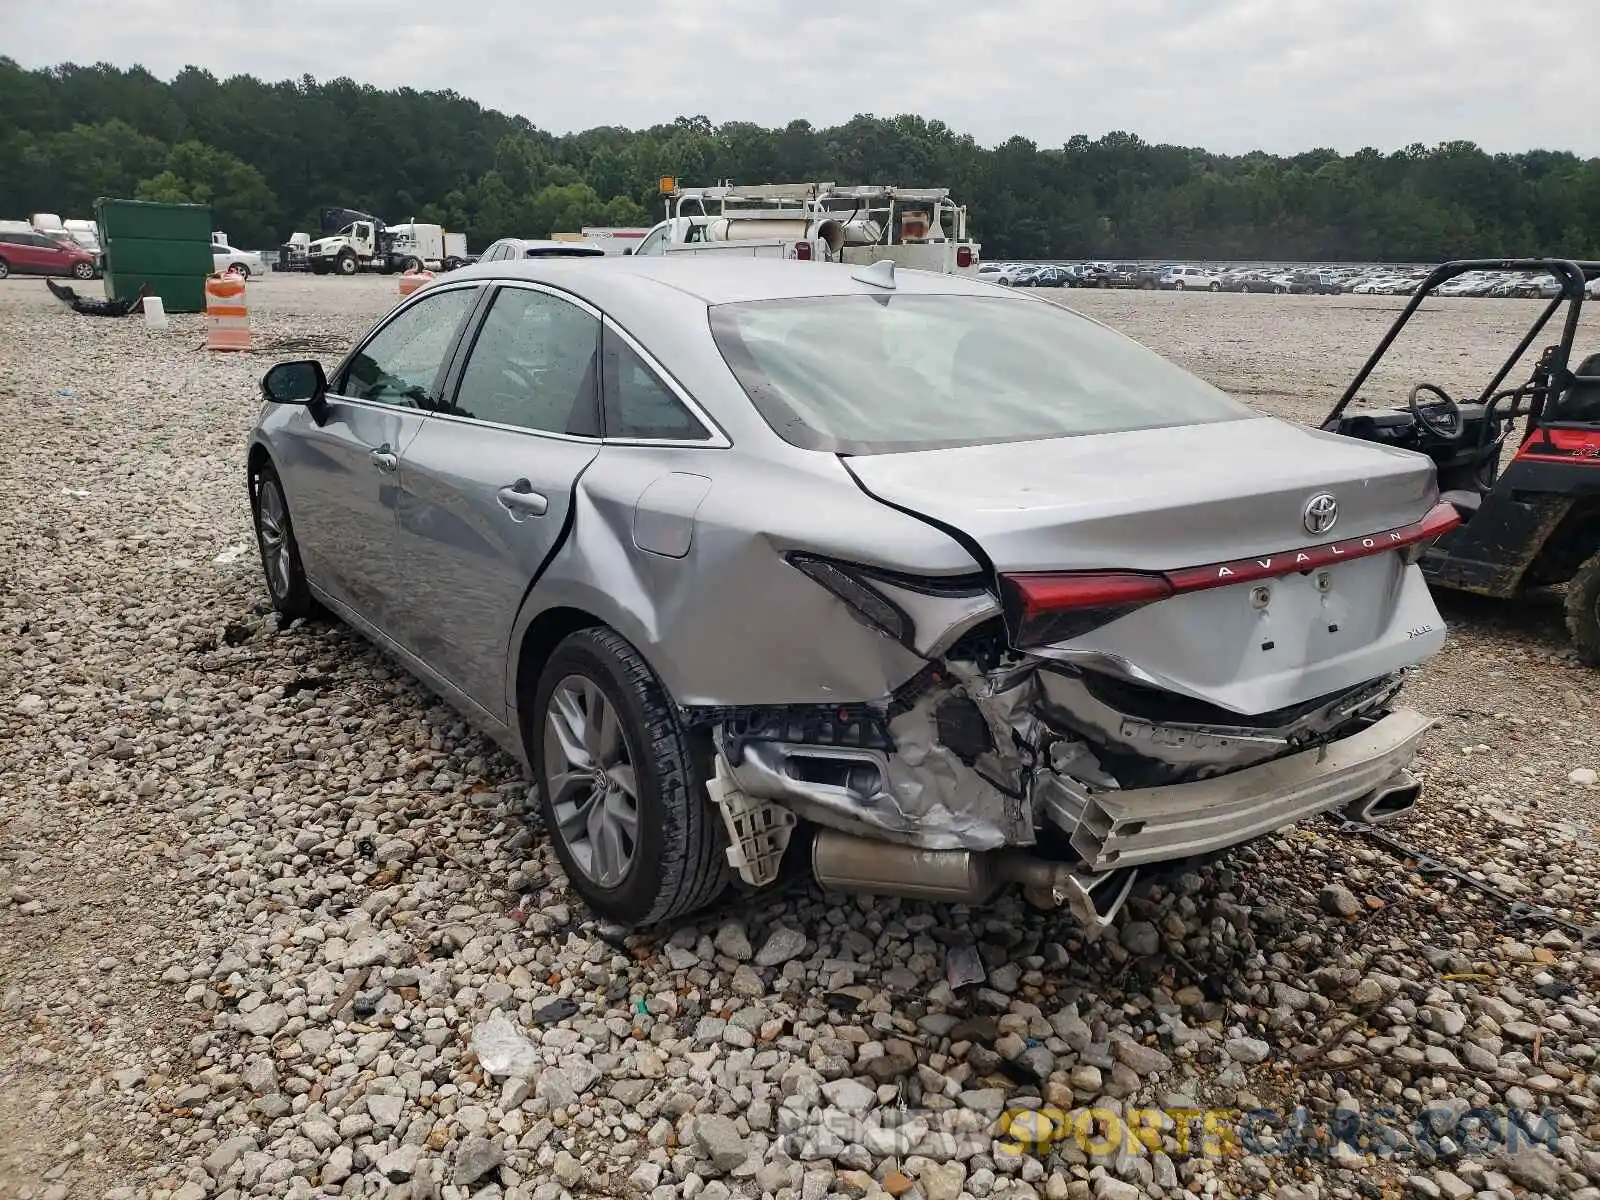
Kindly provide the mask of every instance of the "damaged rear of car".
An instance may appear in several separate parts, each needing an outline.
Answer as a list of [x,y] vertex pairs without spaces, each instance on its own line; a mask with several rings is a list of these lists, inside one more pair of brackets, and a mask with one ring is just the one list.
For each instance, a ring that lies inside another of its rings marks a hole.
[[970,556],[966,575],[922,575],[885,566],[882,546],[860,559],[790,552],[790,566],[838,599],[842,615],[909,651],[922,665],[881,699],[852,707],[706,713],[717,747],[711,794],[729,819],[733,859],[748,884],[769,882],[797,816],[811,825],[811,871],[825,887],[974,903],[1017,883],[1038,903],[1065,904],[1092,929],[1108,923],[1142,869],[1220,850],[1321,812],[1344,808],[1372,821],[1400,816],[1416,803],[1421,785],[1407,770],[1430,721],[1395,703],[1405,671],[1440,648],[1445,629],[1414,563],[1456,517],[1438,502],[1430,465],[1412,456],[1351,453],[1328,436],[1257,416],[1193,376],[1103,327],[1024,301],[888,294],[763,302],[713,308],[710,322],[720,351],[771,428],[795,447],[837,455],[855,485],[878,502],[945,533]]
[[1039,903],[1068,906],[1093,930],[1110,920],[1140,871],[1219,851],[1316,813],[1349,808],[1371,820],[1405,813],[1420,790],[1408,769],[1429,721],[1396,702],[1405,673],[1440,648],[1445,632],[1415,562],[1455,520],[1426,458],[1264,418],[1122,335],[1051,302],[960,276],[773,260],[649,257],[602,261],[518,260],[468,266],[402,302],[327,377],[316,361],[269,371],[250,455],[251,498],[271,601],[290,620],[327,608],[366,633],[528,765],[554,849],[575,890],[603,917],[640,926],[704,907],[734,881],[757,890],[802,865],[826,887],[969,903],[1019,884]]

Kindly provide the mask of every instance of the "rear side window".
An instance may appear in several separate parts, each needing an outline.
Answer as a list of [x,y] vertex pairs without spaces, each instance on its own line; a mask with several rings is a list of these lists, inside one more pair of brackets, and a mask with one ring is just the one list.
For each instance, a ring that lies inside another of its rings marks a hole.
[[901,293],[887,296],[831,296],[715,305],[710,310],[714,340],[753,404],[777,434],[796,446],[836,453],[869,454],[1129,431],[1251,418],[1252,410],[1138,343],[1055,304],[1018,296]]
[[606,328],[603,335],[603,365],[604,428],[606,437],[682,441],[700,441],[709,439],[708,432],[634,350],[612,329]]
[[544,292],[523,288],[500,288],[476,338],[454,398],[453,409],[460,416],[545,433],[596,436],[600,319],[570,302]]

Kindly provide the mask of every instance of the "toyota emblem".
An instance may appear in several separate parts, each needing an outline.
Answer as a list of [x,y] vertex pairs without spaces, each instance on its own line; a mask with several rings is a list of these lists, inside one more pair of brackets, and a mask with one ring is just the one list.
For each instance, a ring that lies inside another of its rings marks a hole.
[[1320,493],[1308,500],[1303,512],[1303,524],[1308,533],[1318,536],[1327,532],[1336,524],[1338,513],[1338,503],[1332,494]]

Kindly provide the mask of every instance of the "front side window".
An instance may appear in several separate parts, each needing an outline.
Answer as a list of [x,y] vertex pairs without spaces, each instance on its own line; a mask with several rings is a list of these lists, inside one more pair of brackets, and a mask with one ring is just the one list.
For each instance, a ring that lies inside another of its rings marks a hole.
[[778,435],[797,446],[837,453],[870,454],[1107,433],[1251,418],[1252,410],[1133,340],[1059,306],[1016,296],[898,294],[817,297],[722,304],[710,308],[713,339],[754,406]]
[[456,288],[427,295],[388,322],[358,352],[347,367],[337,392],[345,397],[405,407],[432,409],[438,407],[434,389],[443,361],[479,292],[474,288]]
[[452,411],[461,416],[546,433],[597,436],[599,319],[566,300],[541,291],[512,287],[499,290],[476,338],[452,404]]
[[603,361],[604,430],[607,437],[681,441],[700,441],[709,439],[708,432],[642,358],[612,329],[606,328],[603,335]]

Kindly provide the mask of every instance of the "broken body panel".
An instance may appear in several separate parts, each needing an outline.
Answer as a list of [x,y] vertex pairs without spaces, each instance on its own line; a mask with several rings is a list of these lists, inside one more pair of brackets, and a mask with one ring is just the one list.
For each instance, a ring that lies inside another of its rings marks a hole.
[[[848,855],[853,837],[941,856],[1005,854],[1056,838],[1081,862],[1054,891],[1099,925],[1113,916],[1127,869],[1220,849],[1313,814],[1348,807],[1399,787],[1428,721],[1392,704],[1406,669],[1436,651],[1445,629],[1415,566],[1435,498],[1427,465],[1408,455],[1326,454],[1331,438],[1271,422],[1252,486],[1217,469],[1132,471],[1157,453],[1137,434],[985,448],[986,472],[963,472],[962,451],[849,458],[805,454],[785,479],[761,481],[808,503],[769,516],[763,533],[750,532],[748,465],[733,456],[699,467],[692,490],[661,482],[684,478],[676,452],[606,446],[576,485],[573,529],[538,585],[539,611],[564,605],[599,614],[647,651],[688,724],[709,729],[716,745],[716,799],[726,812],[774,807],[839,835],[815,852]],[[1123,567],[1205,585],[1127,611],[1065,641],[1016,649],[1000,581],[1020,568],[1077,571]],[[730,838],[750,884],[771,882],[794,820],[768,817],[765,852]],[[1335,541],[1311,538],[1300,519],[1305,499],[1329,489],[1353,497]],[[960,858],[938,868],[974,880],[972,896],[1017,876],[1016,863]],[[1097,532],[1112,478],[1123,479],[1116,503],[1147,535],[1129,540]],[[1017,489],[992,497],[936,480],[1011,477]],[[740,591],[708,595],[697,583],[707,575],[740,578]],[[1195,564],[1194,544],[1240,556],[1230,563]],[[884,626],[850,599],[885,601]],[[1205,460],[1214,427],[1191,431]],[[1064,464],[1057,475],[1031,465],[1053,454]],[[726,653],[733,644],[762,647],[754,657]],[[821,633],[801,641],[781,634],[797,627]],[[840,573],[805,578],[819,561]],[[913,885],[878,882],[902,894],[920,894]],[[863,546],[894,548],[867,558]]]
[[[1009,882],[1098,926],[1115,914],[1136,869],[1222,849],[1314,813],[1352,805],[1395,816],[1417,796],[1407,769],[1427,721],[1393,704],[1406,670],[1433,654],[1445,636],[1416,560],[1458,518],[1441,510],[1429,461],[1263,418],[1101,326],[994,286],[920,271],[645,257],[609,265],[553,260],[468,266],[395,310],[506,278],[579,296],[617,330],[641,330],[650,365],[705,426],[706,438],[686,442],[572,435],[491,443],[462,417],[334,399],[349,421],[403,423],[370,431],[400,451],[396,501],[368,505],[376,530],[432,541],[457,564],[495,561],[504,602],[475,622],[471,654],[417,635],[407,662],[517,754],[526,755],[538,656],[576,628],[604,624],[639,650],[684,725],[709,741],[707,792],[724,817],[730,862],[751,886],[771,884],[799,819],[816,826],[811,868],[825,885],[976,901]],[[541,475],[551,521],[530,537],[453,517],[437,482],[481,476],[490,461]],[[306,408],[267,406],[254,435],[292,482],[305,447],[332,436]],[[867,390],[860,364],[893,356]],[[455,660],[469,660],[472,688],[448,675]],[[461,579],[455,567],[432,572],[433,587]],[[523,558],[510,563],[496,545],[512,538]],[[402,615],[418,614],[419,580]],[[429,454],[411,446],[426,426]]]

